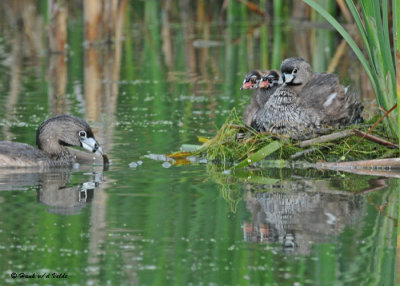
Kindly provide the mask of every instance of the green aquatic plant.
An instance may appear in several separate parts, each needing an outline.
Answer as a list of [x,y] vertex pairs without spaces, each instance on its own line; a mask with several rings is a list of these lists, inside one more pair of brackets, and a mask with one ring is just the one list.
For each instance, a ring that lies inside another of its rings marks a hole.
[[[196,151],[196,154],[204,155],[208,160],[226,165],[226,164],[230,165],[234,162],[239,162],[239,167],[243,167],[257,161],[262,159],[281,148],[281,143],[271,136],[264,134],[260,134],[254,131],[246,129],[242,124],[242,120],[238,115],[235,108],[233,108],[230,114],[215,136],[202,145],[200,149]],[[240,162],[244,160],[246,162]]]
[[[353,38],[335,18],[319,4],[312,0],[302,0],[314,9],[330,23],[343,37],[352,49],[364,68],[371,83],[378,105],[385,110],[389,110],[396,104],[399,94],[399,85],[396,89],[396,57],[400,59],[400,47],[397,35],[400,28],[400,21],[397,14],[400,7],[400,0],[395,0],[391,1],[392,5],[391,9],[393,14],[393,31],[391,34],[389,27],[390,22],[389,17],[388,0],[379,1],[359,0],[360,12],[358,10],[353,0],[345,0],[354,20],[362,39],[363,47],[367,57],[364,54]],[[399,127],[400,117],[396,120],[387,117],[384,122],[387,132],[399,138]],[[399,117],[400,112],[397,112]]]
[[[242,168],[261,161],[262,159],[267,158],[276,164],[282,166],[287,164],[287,161],[300,160],[311,162],[326,161],[331,162],[339,160],[349,161],[371,159],[395,157],[399,155],[399,149],[392,145],[390,149],[386,146],[360,137],[367,133],[378,138],[386,138],[382,140],[388,143],[395,138],[388,138],[385,131],[382,127],[378,127],[371,131],[370,128],[377,119],[373,118],[364,124],[356,126],[350,126],[346,129],[342,129],[334,134],[346,134],[337,138],[331,138],[327,141],[315,140],[310,142],[302,141],[298,141],[287,137],[266,133],[258,133],[242,125],[241,120],[238,116],[235,109],[232,110],[226,121],[218,131],[215,136],[193,151],[193,145],[191,145],[190,155],[194,154],[200,156],[206,157],[209,161],[236,169]],[[356,127],[357,132],[354,131]]]

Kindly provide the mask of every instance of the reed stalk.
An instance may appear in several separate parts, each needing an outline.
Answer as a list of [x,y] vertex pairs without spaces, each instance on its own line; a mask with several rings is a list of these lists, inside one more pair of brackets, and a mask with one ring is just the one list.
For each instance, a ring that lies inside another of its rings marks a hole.
[[[329,12],[313,0],[302,0],[314,9],[332,25],[343,37],[352,49],[360,61],[367,74],[372,86],[378,105],[385,110],[389,110],[397,102],[398,94],[398,85],[396,86],[396,60],[399,50],[398,41],[396,40],[397,30],[399,23],[396,12],[399,7],[399,0],[394,0],[392,3],[393,21],[394,25],[393,36],[389,31],[389,8],[387,0],[377,1],[359,0],[360,10],[359,13],[353,0],[346,0],[347,5],[354,20],[362,39],[364,53],[345,29]],[[386,130],[390,135],[394,135],[399,138],[399,128],[400,116],[397,120],[393,120],[388,117],[385,121]],[[391,40],[393,40],[394,50],[396,50],[396,57],[393,57],[392,51]]]
[[[266,24],[261,26],[260,33],[260,50],[261,56],[260,54],[261,60],[261,67],[268,67],[269,65],[268,55],[269,50],[268,45],[268,38],[269,26]],[[261,0],[260,3],[260,9],[266,14],[269,12],[265,10],[266,4],[266,0]]]
[[281,23],[283,16],[283,4],[281,0],[276,0],[273,4],[274,17],[273,24],[273,44],[272,51],[271,68],[274,69],[279,69],[282,59],[282,46],[283,42],[282,37],[282,27]]
[[[396,60],[396,82],[397,98],[397,102],[399,102],[400,96],[400,41],[399,37],[400,33],[400,11],[399,13],[400,5],[400,0],[393,0],[392,14],[393,24],[393,41],[395,48],[395,54],[394,56]],[[399,127],[400,125],[400,112],[398,112],[398,117],[397,119]],[[399,106],[398,104],[398,108],[400,108]]]

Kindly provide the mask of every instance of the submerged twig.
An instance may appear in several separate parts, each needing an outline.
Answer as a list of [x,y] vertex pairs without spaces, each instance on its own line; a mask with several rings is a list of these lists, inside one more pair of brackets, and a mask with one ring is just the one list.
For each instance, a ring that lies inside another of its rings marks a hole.
[[329,168],[333,168],[337,170],[343,169],[358,168],[378,168],[376,167],[383,168],[399,168],[400,166],[400,158],[388,158],[384,159],[362,160],[358,161],[338,162],[322,162],[313,164],[322,168],[326,167]]
[[342,171],[360,175],[381,176],[385,177],[389,177],[400,178],[400,173],[391,171],[391,167],[396,169],[400,168],[400,158],[389,158],[387,159],[363,160],[359,161],[339,162],[334,163],[328,162],[322,162],[311,164],[308,166],[318,169],[323,169],[335,171]]
[[[346,172],[358,175],[377,176],[381,177],[392,178],[400,178],[400,174],[398,172],[394,172],[389,170],[375,170],[367,169],[342,169],[326,168],[321,168],[323,169],[325,169],[335,171],[339,171]],[[320,167],[316,169],[321,169]]]

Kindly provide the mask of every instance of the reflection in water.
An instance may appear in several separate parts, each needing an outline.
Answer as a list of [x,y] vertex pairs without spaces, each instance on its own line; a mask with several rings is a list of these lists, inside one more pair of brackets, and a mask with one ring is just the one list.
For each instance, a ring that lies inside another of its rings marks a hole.
[[[317,245],[339,241],[345,229],[361,228],[367,208],[374,204],[365,197],[378,193],[377,191],[388,187],[387,180],[380,178],[371,179],[353,175],[338,176],[337,172],[325,172],[312,169],[307,170],[285,169],[270,169],[261,171],[253,170],[237,170],[233,172],[222,172],[214,167],[209,167],[208,171],[220,186],[221,195],[228,205],[232,213],[237,213],[242,199],[251,218],[240,222],[245,242],[267,243],[273,248],[281,249],[283,253],[290,253],[298,255],[312,256],[312,249]],[[381,212],[385,219],[394,220],[382,210]]]
[[85,182],[68,186],[70,179],[71,172],[55,172],[42,174],[40,181],[41,184],[38,190],[38,201],[50,207],[48,211],[56,214],[67,215],[76,214],[90,202],[93,200],[94,195],[94,191],[101,183],[103,175],[102,171],[97,171],[93,170],[90,180]]
[[86,207],[88,203],[92,201],[94,197],[94,190],[99,187],[103,179],[103,172],[102,167],[98,167],[88,170],[92,175],[88,181],[71,184],[71,169],[53,169],[47,172],[35,172],[35,170],[26,168],[18,169],[0,169],[0,190],[24,190],[31,186],[37,186],[37,197],[39,202],[50,207],[48,211],[55,214],[67,215],[78,214],[82,208]]
[[47,29],[48,37],[47,36],[48,42],[48,50],[52,53],[65,53],[67,46],[67,27],[68,11],[68,7],[64,4],[66,4],[64,0],[55,1],[49,0],[49,9],[48,11],[49,21]]
[[[42,49],[42,35],[43,27],[42,20],[39,15],[35,5],[35,1],[29,0],[25,1],[21,0],[13,1],[0,1],[0,12],[4,22],[4,33],[2,37],[7,38],[11,45],[11,52],[1,55],[6,59],[2,64],[9,67],[9,80],[10,84],[5,104],[5,116],[9,122],[17,119],[14,110],[20,100],[21,85],[23,81],[21,74],[23,66],[27,61],[38,62],[39,56]],[[2,131],[3,137],[9,140],[13,138],[13,134],[9,130],[9,126],[3,126]],[[2,46],[0,50],[4,50]]]
[[282,245],[284,252],[292,252],[298,254],[310,254],[313,243],[317,242],[321,243],[333,238],[341,233],[346,225],[352,225],[359,219],[363,203],[362,195],[357,195],[345,193],[313,191],[312,182],[303,180],[305,181],[296,181],[292,184],[286,185],[278,192],[276,190],[269,192],[260,192],[248,191],[245,197],[246,205],[252,216],[252,222],[243,223],[244,239],[250,242],[260,242],[271,243],[278,242]]
[[68,107],[68,101],[66,96],[67,78],[67,72],[68,70],[67,65],[66,58],[64,54],[51,54],[49,57],[48,75],[49,81],[49,89],[48,91],[49,95],[49,99],[51,107],[51,114],[56,115],[60,114],[67,113]]

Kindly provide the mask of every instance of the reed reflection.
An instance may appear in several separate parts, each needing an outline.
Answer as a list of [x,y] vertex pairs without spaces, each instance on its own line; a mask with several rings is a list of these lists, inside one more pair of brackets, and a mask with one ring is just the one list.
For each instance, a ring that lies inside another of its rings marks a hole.
[[67,80],[67,73],[68,71],[66,59],[66,55],[62,54],[50,54],[48,64],[48,75],[49,85],[48,93],[50,104],[51,115],[55,115],[68,113],[68,106],[69,108],[68,100],[66,96]]
[[[125,0],[111,2],[107,1],[84,1],[85,33],[85,64],[84,69],[86,109],[86,118],[96,122],[101,122],[95,132],[101,142],[105,145],[108,150],[112,150],[115,124],[115,120],[119,87],[122,50],[122,43],[124,22],[126,13],[127,1]],[[106,216],[106,210],[108,195],[104,190],[109,186],[109,182],[105,182],[98,190],[92,202],[90,236],[88,264],[92,265],[90,273],[91,277],[98,277],[99,269],[98,265],[100,260],[99,253],[101,253],[101,243],[105,240],[106,234],[105,230],[107,225]],[[91,283],[98,284],[97,278],[92,278]],[[104,13],[101,13],[100,7],[104,8]]]
[[67,75],[68,71],[66,54],[67,50],[67,31],[68,9],[65,1],[61,1],[49,0],[49,22],[47,31],[48,53],[49,56],[48,61],[48,70],[49,91],[48,89],[51,112],[52,115],[67,113],[69,104],[68,104],[66,96],[67,81],[68,81]]
[[[1,23],[4,27],[4,31],[3,38],[8,39],[11,49],[11,53],[3,55],[7,58],[2,64],[9,68],[9,90],[5,104],[5,116],[8,122],[15,121],[15,112],[14,110],[20,99],[20,94],[23,83],[21,72],[26,61],[38,63],[43,46],[42,44],[43,22],[41,17],[38,13],[36,6],[36,2],[32,0],[22,1],[24,0],[17,0],[13,1],[0,1],[0,13]],[[9,131],[10,126],[6,125],[2,127],[3,138],[9,140],[13,139],[13,134]]]

